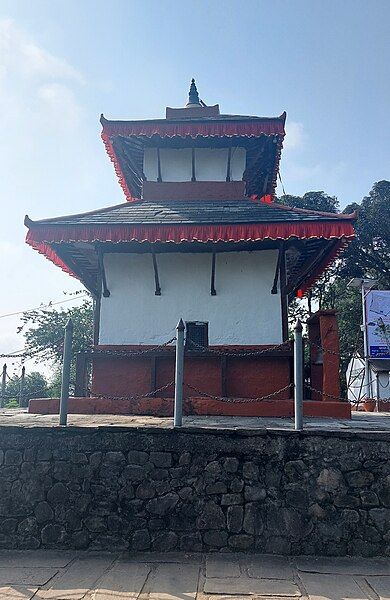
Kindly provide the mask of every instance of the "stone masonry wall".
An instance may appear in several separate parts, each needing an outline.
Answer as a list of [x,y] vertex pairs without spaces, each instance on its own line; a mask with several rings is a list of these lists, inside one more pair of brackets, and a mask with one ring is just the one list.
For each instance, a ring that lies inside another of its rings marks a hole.
[[152,428],[71,428],[67,429],[0,427],[0,548],[76,548],[150,550],[219,551],[223,550],[289,554],[362,555],[390,555],[390,455],[389,436],[385,434],[290,432],[260,432],[196,430],[177,431]]

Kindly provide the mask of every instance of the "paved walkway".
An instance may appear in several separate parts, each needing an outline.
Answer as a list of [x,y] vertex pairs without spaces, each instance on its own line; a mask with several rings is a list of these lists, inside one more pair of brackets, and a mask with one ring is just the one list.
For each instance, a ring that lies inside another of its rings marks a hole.
[[[183,428],[191,430],[196,428],[218,430],[271,430],[294,430],[294,422],[292,418],[254,417],[193,416],[192,416],[183,417]],[[304,429],[311,431],[347,431],[390,432],[390,413],[376,413],[354,412],[351,419],[315,418],[304,418]],[[125,415],[90,415],[70,414],[68,418],[68,425],[79,427],[143,427],[172,428],[174,420],[170,417],[139,416]],[[58,415],[40,415],[27,413],[25,409],[0,409],[0,426],[51,427],[58,425]]]
[[0,599],[28,600],[32,599],[63,600],[221,600],[278,599],[290,600],[298,598],[310,600],[390,600],[390,559],[326,558],[288,558],[275,556],[219,554],[210,555],[192,554],[141,554],[135,555],[46,551],[0,551]]

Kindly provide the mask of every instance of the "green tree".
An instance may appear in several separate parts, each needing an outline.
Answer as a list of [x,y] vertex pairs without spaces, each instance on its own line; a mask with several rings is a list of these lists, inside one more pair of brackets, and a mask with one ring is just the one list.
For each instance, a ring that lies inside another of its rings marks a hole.
[[342,258],[342,267],[340,271],[340,277],[367,277],[378,280],[378,285],[385,289],[390,289],[390,181],[385,181],[376,182],[368,196],[363,198],[361,205],[355,204],[348,205],[343,212],[347,214],[357,211],[357,219],[355,224],[356,238],[349,246]]
[[[48,397],[49,393],[49,388],[45,377],[40,373],[35,371],[26,374],[24,381],[22,396],[22,406],[27,406],[29,400],[32,398]],[[20,393],[21,377],[15,374],[6,385],[6,401],[5,405],[9,407],[19,406]]]
[[306,193],[302,197],[291,195],[284,195],[277,199],[278,203],[292,207],[323,212],[328,212],[337,213],[339,209],[339,203],[336,197],[330,196],[321,191],[311,191]]
[[64,328],[67,322],[71,318],[74,326],[73,343],[73,353],[84,351],[91,347],[93,340],[93,314],[92,303],[90,299],[86,299],[78,306],[66,309],[57,309],[53,307],[46,307],[24,312],[21,319],[22,324],[18,329],[18,333],[24,333],[26,350],[37,354],[36,361],[52,361],[56,364],[60,364],[62,360],[64,333]]

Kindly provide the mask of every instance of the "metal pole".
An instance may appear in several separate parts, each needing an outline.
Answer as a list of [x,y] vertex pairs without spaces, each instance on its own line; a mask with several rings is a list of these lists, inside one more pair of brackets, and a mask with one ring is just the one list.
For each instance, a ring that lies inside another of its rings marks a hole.
[[7,365],[5,364],[4,363],[2,371],[1,390],[0,408],[4,407],[6,394],[6,385],[7,369]]
[[362,302],[363,324],[364,351],[364,394],[366,399],[372,397],[372,388],[370,379],[369,354],[367,324],[365,303],[366,299],[366,294],[371,290],[369,289],[366,291],[363,281],[361,289]]
[[59,423],[62,427],[67,425],[69,391],[70,379],[70,373],[72,353],[73,323],[70,318],[65,327],[62,374],[60,406],[60,416]]
[[303,355],[302,326],[301,321],[298,319],[295,326],[294,333],[294,404],[295,426],[295,430],[299,431],[303,429]]
[[176,328],[176,352],[175,375],[175,388],[174,411],[174,427],[182,427],[182,414],[183,392],[184,355],[184,332],[185,328],[183,320],[181,318]]
[[24,403],[23,393],[24,393],[25,373],[25,367],[23,364],[21,371],[21,375],[19,389],[19,407],[23,407]]

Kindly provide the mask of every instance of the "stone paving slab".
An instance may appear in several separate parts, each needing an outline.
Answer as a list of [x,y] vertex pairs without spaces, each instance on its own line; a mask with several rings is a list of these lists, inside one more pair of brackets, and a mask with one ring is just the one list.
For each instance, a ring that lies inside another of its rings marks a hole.
[[44,587],[37,592],[36,597],[47,600],[81,600],[90,590],[94,588],[96,583],[111,566],[117,557],[117,555],[110,555],[94,556],[90,557],[87,555],[76,559],[68,568],[61,572],[55,577]]
[[53,568],[60,567],[64,567],[72,561],[77,556],[77,552],[48,550],[0,550],[0,568],[23,567],[27,568],[48,567]]
[[274,596],[288,598],[296,598],[302,595],[296,584],[291,581],[271,579],[256,579],[242,576],[237,578],[213,578],[207,579],[204,588],[204,593],[226,595],[239,594],[248,596],[259,595],[265,597]]
[[[219,554],[149,553],[129,554],[90,552],[68,553],[63,567],[57,565],[60,553],[40,551],[0,552],[0,600],[202,600],[310,600],[390,600],[390,559],[284,557],[267,555]],[[16,561],[23,559],[29,566],[14,566]]]
[[[286,431],[293,430],[293,418],[261,417],[235,417],[213,416],[193,416],[183,417],[183,429],[210,429],[214,431],[227,429],[232,430]],[[304,419],[304,429],[316,431],[357,431],[390,432],[390,413],[376,413],[352,412],[352,420],[313,417]],[[70,414],[68,418],[68,426],[73,427],[144,427],[173,428],[173,419],[169,417],[138,416],[130,415],[92,415]],[[58,427],[58,415],[39,415],[27,413],[25,409],[0,409],[0,426],[45,427]]]
[[350,575],[344,575],[334,574],[330,575],[318,574],[311,574],[304,573],[300,577],[309,600],[370,600],[368,593],[362,589],[364,585],[360,585],[354,577]]
[[144,586],[151,569],[149,565],[138,563],[127,563],[122,562],[121,564],[115,563],[111,569],[102,576],[98,583],[96,588],[91,595],[92,600],[113,600],[113,598],[131,600],[137,600]]
[[369,585],[375,592],[379,598],[379,600],[390,600],[390,576],[384,576],[382,577],[378,576],[376,577],[367,577],[366,580]]
[[0,567],[0,586],[8,584],[14,584],[38,586],[43,586],[58,573],[58,568],[45,568],[37,567],[39,568],[29,567]]
[[206,558],[206,578],[226,578],[239,577],[241,574],[241,568],[239,562],[239,558],[236,556],[217,555],[208,555]]
[[299,571],[311,573],[335,574],[356,575],[390,575],[390,561],[387,559],[374,558],[376,559],[352,557],[337,557],[333,558],[323,557],[301,557],[296,559],[295,563]]
[[198,587],[199,573],[200,568],[199,565],[189,564],[181,564],[172,563],[168,564],[159,564],[150,579],[150,583],[148,600],[196,600]]
[[257,555],[246,557],[245,563],[248,576],[254,578],[266,578],[284,580],[282,579],[293,580],[294,572],[292,567],[289,561],[286,557],[278,556]]

